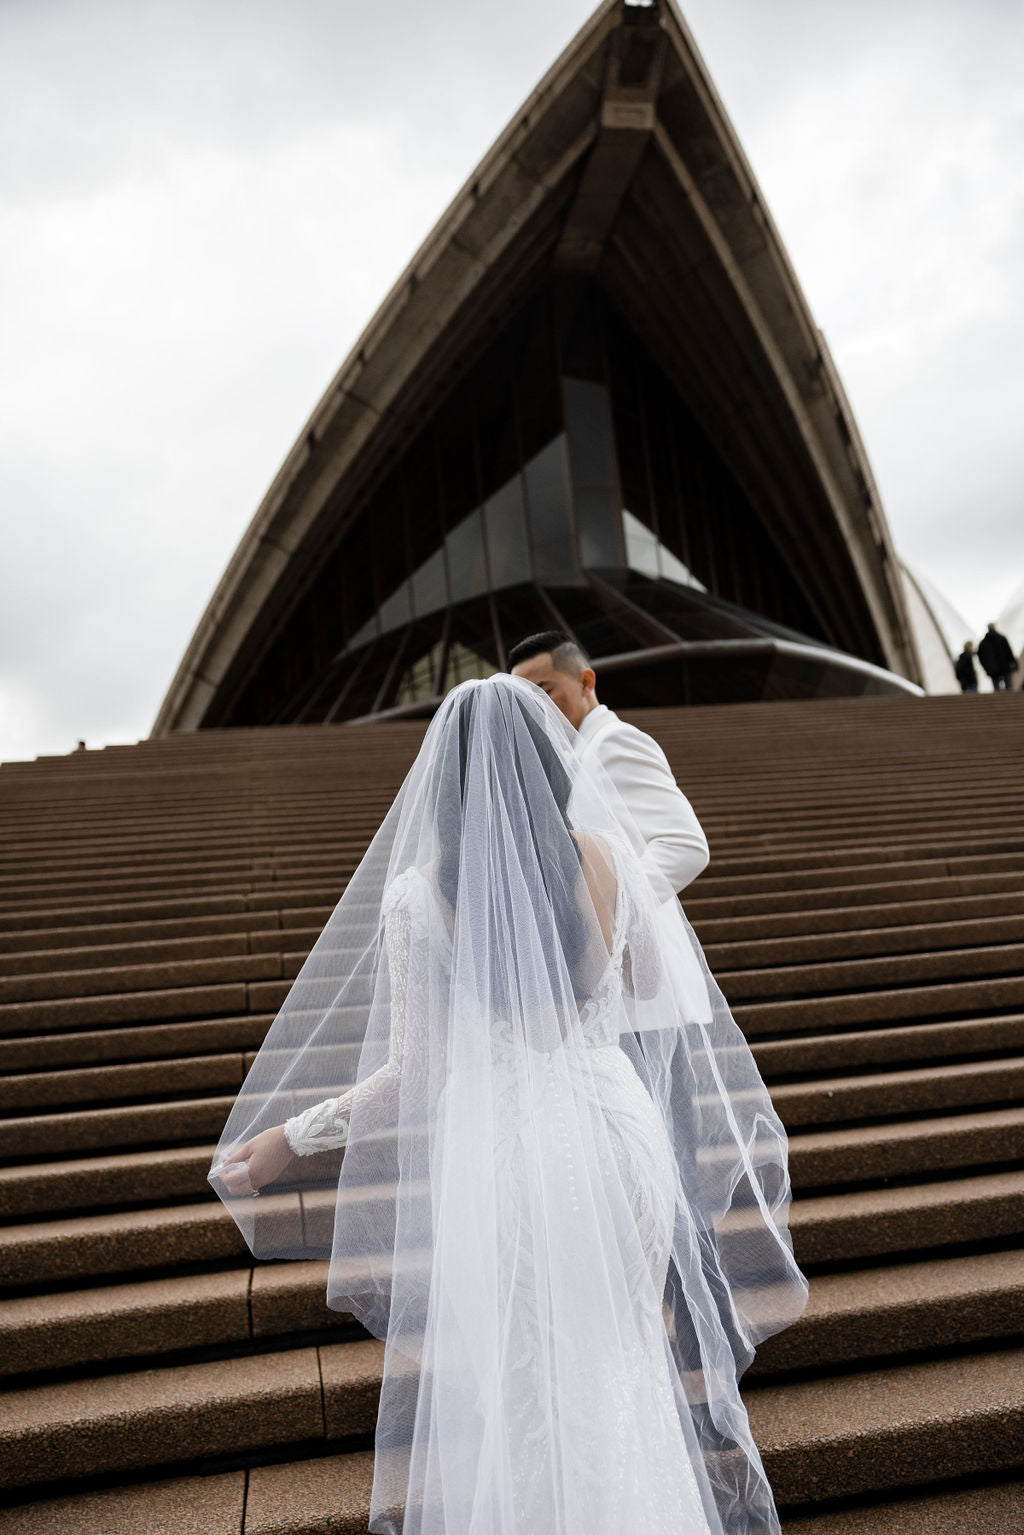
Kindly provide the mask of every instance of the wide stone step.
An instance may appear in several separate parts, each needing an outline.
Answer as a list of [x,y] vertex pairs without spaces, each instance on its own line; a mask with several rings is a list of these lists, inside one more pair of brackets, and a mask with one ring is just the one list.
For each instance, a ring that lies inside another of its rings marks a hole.
[[48,1497],[0,1510],[0,1535],[144,1535],[283,1535],[366,1535],[373,1471],[372,1452],[359,1451],[346,1454],[330,1454],[205,1476],[163,1478],[66,1496]]
[[185,1339],[189,1349],[228,1344],[352,1325],[352,1318],[326,1305],[327,1261],[298,1261],[234,1267],[214,1272],[158,1278],[38,1295],[17,1296],[0,1302],[0,1374],[15,1375],[181,1351]]
[[729,894],[710,895],[703,874],[693,888],[685,890],[683,904],[693,923],[710,918],[718,919],[794,913],[836,908],[847,909],[859,905],[872,907],[900,902],[911,905],[924,901],[1011,892],[1019,895],[1024,885],[1024,875],[1018,870],[1002,870],[982,874],[962,875],[939,874],[911,879],[877,879],[870,883],[846,884],[838,880],[827,886],[796,890],[756,892],[750,890]]
[[777,965],[786,968],[813,962],[911,954],[932,955],[942,950],[964,950],[975,946],[1017,944],[1024,938],[1024,914],[1018,910],[999,916],[995,915],[937,923],[922,923],[869,927],[837,933],[822,933],[705,944],[706,959],[715,973],[749,969],[759,970]]
[[781,1385],[751,1385],[745,1393],[752,1427],[778,1504],[795,1504],[917,1485],[924,1479],[945,1480],[1015,1470],[1024,1465],[1024,1348],[909,1364],[809,1381],[791,1381]]
[[794,998],[813,994],[816,1002],[832,993],[865,990],[990,975],[1020,977],[1024,969],[1024,944],[995,944],[979,948],[961,948],[935,953],[885,955],[885,957],[805,965],[781,965],[773,968],[718,972],[716,977],[730,1004],[747,999]]
[[[373,1470],[373,1454],[366,1451],[340,1455],[326,1455],[205,1476],[165,1478],[38,1500],[0,1509],[0,1535],[179,1535],[355,1535],[366,1535]],[[994,1535],[1024,1529],[1024,1481],[1013,1481],[932,1496],[916,1496],[783,1519],[783,1535]]]
[[866,1075],[829,1078],[797,1083],[777,1083],[770,1088],[773,1103],[788,1129],[866,1120],[902,1117],[938,1111],[996,1104],[1019,1104],[1024,1098],[1024,1056],[968,1064],[964,1063]]
[[123,1099],[133,1100],[190,1093],[220,1093],[241,1087],[246,1068],[244,1052],[191,1057],[13,1075],[4,1082],[4,1105],[12,1110],[104,1102]]
[[148,1023],[144,1028],[130,1027],[35,1035],[0,1039],[0,1071],[13,1074],[44,1067],[63,1068],[188,1056],[207,1052],[222,1053],[233,1050],[258,1051],[275,1014],[246,1013],[235,1017],[229,1016],[172,1023]]
[[884,1267],[816,1275],[812,1278],[807,1309],[793,1326],[765,1341],[758,1350],[750,1375],[759,1376],[878,1359],[1016,1337],[1024,1328],[1024,1250],[1018,1249],[934,1259]]
[[992,1055],[1001,1051],[1013,1052],[1024,1046],[1024,1015],[1019,1013],[865,1030],[752,1043],[752,1051],[762,1076],[769,1081],[802,1073],[860,1067],[870,1070],[897,1063]]
[[383,1345],[373,1340],[283,1351],[36,1386],[7,1393],[0,1408],[0,1486],[17,1487],[50,1480],[58,1466],[62,1478],[144,1467],[372,1433],[376,1419]]
[[[352,1319],[326,1306],[327,1261],[300,1261],[241,1266],[220,1271],[11,1298],[0,1303],[0,1373],[13,1375],[179,1351],[184,1337],[193,1348],[350,1325]],[[762,1344],[750,1373],[758,1377],[952,1346],[1014,1338],[1024,1322],[1024,1251],[1012,1250],[812,1277],[807,1311],[791,1328]]]
[[[1024,975],[1011,977],[922,985],[818,997],[799,997],[786,1000],[738,1004],[732,1007],[734,1018],[748,1039],[823,1031],[873,1023],[888,1025],[912,1018],[935,1020],[984,1014],[995,1010],[1024,1009]],[[255,983],[254,990],[266,983]]]
[[101,1213],[0,1228],[0,1285],[8,1288],[42,1284],[66,1285],[88,1279],[149,1269],[168,1269],[185,1264],[247,1259],[250,1252],[228,1211],[215,1199],[203,1203]]
[[207,1176],[217,1143],[211,1142],[200,1146],[173,1147],[55,1161],[36,1161],[23,1165],[0,1168],[0,1219],[8,1221],[30,1215],[40,1215],[64,1211],[78,1212],[120,1205],[151,1205],[162,1199],[196,1198],[208,1192]]
[[1005,1164],[1024,1157],[1024,1107],[929,1118],[792,1135],[789,1144],[791,1178],[795,1189],[817,1189],[849,1183],[903,1178],[924,1173],[943,1173],[990,1164]]
[[7,1158],[50,1157],[57,1153],[96,1151],[107,1148],[169,1144],[219,1137],[235,1098],[231,1095],[163,1102],[31,1116],[0,1121],[0,1155]]
[[214,958],[177,961],[11,977],[0,982],[0,1002],[8,1005],[62,999],[200,986],[210,982],[257,981],[280,977],[282,973],[280,952],[261,954],[220,955]]
[[[227,983],[60,1000],[7,1004],[0,1007],[0,1036],[45,1034],[53,1031],[148,1022],[152,1020],[185,1019],[238,1013],[250,1010],[250,987],[253,983],[239,981]],[[275,983],[279,992],[283,983]]]
[[[896,1254],[936,1250],[970,1241],[990,1243],[1019,1236],[1024,1222],[1024,1169],[954,1179],[796,1198],[790,1220],[797,1259],[805,1265],[872,1259]],[[125,1273],[172,1269],[177,1265],[248,1258],[248,1250],[227,1209],[211,1195],[200,1202],[162,1207],[116,1210],[0,1227],[0,1286],[12,1288],[48,1283],[59,1286]],[[174,1173],[181,1178],[193,1178],[205,1188],[212,1148],[200,1149],[193,1164],[184,1162]],[[133,1175],[145,1183],[146,1168]]]
[[[934,1495],[912,1495],[895,1502],[873,1502],[859,1507],[832,1509],[823,1514],[783,1519],[783,1535],[998,1535],[1024,1529],[1024,1480],[1015,1480]],[[287,1525],[280,1525],[282,1532],[287,1531]]]
[[1024,897],[1024,889],[1012,889],[989,894],[852,906],[816,905],[813,909],[729,917],[701,916],[699,912],[699,883],[693,887],[694,901],[687,900],[688,914],[705,948],[747,940],[758,942],[794,935],[798,938],[817,935],[829,936],[888,928],[902,928],[909,924],[975,922],[983,918],[1019,915]]

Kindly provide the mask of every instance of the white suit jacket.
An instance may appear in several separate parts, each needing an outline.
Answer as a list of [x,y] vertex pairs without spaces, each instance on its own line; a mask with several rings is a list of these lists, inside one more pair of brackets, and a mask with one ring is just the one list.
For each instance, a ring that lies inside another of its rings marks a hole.
[[643,860],[657,870],[678,893],[688,885],[709,865],[708,843],[692,806],[678,786],[662,749],[652,737],[622,720],[612,711],[602,704],[585,716],[580,729],[580,754],[595,753],[623,799],[647,845]]

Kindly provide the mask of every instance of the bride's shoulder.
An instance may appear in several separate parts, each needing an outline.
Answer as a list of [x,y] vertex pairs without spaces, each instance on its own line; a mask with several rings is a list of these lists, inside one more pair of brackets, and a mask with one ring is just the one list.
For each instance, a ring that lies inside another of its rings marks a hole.
[[388,883],[381,898],[381,919],[393,912],[425,912],[432,901],[438,900],[433,865],[422,867],[417,864],[411,864]]
[[414,865],[410,865],[390,881],[384,890],[381,901],[381,916],[385,917],[398,910],[410,908],[422,900],[427,888],[427,880],[425,871]]

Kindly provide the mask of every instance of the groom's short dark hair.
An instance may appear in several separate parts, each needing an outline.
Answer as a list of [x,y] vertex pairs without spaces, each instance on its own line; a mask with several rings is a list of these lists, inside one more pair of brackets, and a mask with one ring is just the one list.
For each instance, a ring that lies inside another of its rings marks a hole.
[[553,667],[570,675],[577,675],[590,664],[588,656],[574,638],[559,630],[549,630],[533,634],[516,644],[508,653],[507,662],[509,670],[521,663],[543,654],[550,653]]

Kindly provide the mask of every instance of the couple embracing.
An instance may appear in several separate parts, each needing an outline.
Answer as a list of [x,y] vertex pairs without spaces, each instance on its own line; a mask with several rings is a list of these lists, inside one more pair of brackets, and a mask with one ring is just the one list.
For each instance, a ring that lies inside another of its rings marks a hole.
[[385,1341],[370,1530],[395,1535],[742,1535],[779,1530],[774,1503],[737,1389],[757,1343],[797,1317],[807,1294],[788,1236],[786,1134],[675,894],[708,864],[707,842],[657,743],[597,703],[593,670],[567,637],[551,632],[526,641],[511,654],[512,673],[460,685],[444,698],[398,795],[274,1020],[226,1124],[209,1178],[258,1257],[328,1257],[327,1302]]

